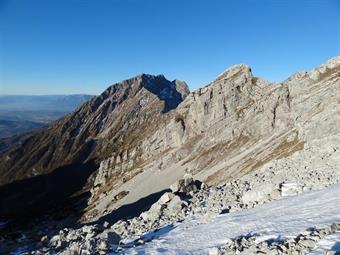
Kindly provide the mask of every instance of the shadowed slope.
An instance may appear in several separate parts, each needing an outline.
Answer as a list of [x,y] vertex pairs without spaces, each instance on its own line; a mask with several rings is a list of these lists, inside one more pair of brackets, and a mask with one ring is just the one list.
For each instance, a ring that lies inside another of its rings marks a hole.
[[[56,206],[61,205],[74,193],[87,192],[84,186],[92,172],[96,170],[98,163],[104,158],[113,153],[122,146],[127,146],[135,141],[131,137],[149,133],[152,126],[156,127],[158,121],[162,119],[162,115],[177,106],[188,93],[187,85],[181,84],[182,92],[186,90],[186,94],[181,94],[177,89],[178,81],[169,82],[163,75],[155,76],[143,74],[116,84],[110,87],[99,96],[93,98],[78,109],[24,140],[20,145],[1,156],[0,161],[0,182],[2,186],[0,200],[1,207],[0,213],[15,217],[17,209],[22,209],[18,214],[25,210],[43,211],[44,202],[51,199]],[[4,206],[10,202],[9,206]]]

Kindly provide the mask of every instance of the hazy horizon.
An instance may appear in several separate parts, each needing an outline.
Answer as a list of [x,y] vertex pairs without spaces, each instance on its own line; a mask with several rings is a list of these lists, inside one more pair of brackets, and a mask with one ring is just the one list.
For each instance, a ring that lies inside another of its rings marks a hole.
[[36,97],[43,96],[76,96],[81,95],[92,96],[96,96],[94,95],[93,95],[85,93],[73,93],[69,94],[0,94],[0,96],[16,96],[20,97],[21,96],[25,97],[32,96],[38,96]]

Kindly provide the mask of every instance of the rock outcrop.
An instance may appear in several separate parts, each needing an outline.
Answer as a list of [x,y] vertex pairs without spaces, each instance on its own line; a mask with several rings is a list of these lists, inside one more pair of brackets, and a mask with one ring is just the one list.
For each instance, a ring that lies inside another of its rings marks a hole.
[[[74,112],[55,122],[43,131],[30,137],[18,148],[12,150],[1,157],[0,182],[3,186],[0,204],[8,204],[0,213],[8,215],[19,207],[11,205],[14,195],[12,185],[23,188],[25,196],[18,196],[18,204],[27,201],[27,197],[37,197],[37,203],[41,204],[44,198],[52,196],[58,206],[70,197],[79,196],[89,191],[91,195],[82,211],[82,221],[94,221],[124,205],[133,204],[139,200],[167,189],[186,174],[190,174],[194,178],[210,185],[221,184],[229,180],[233,180],[262,167],[267,163],[285,158],[307,147],[312,147],[314,141],[339,135],[340,57],[335,57],[312,71],[296,74],[280,84],[273,84],[253,75],[249,66],[243,64],[234,66],[226,70],[208,85],[190,93],[185,83],[177,80],[170,82],[162,76],[140,75],[110,87],[99,96],[94,98]],[[253,194],[244,194],[244,200],[266,198],[267,194]],[[27,189],[31,182],[35,183],[36,189]],[[56,182],[56,186],[50,186],[51,178]],[[76,178],[78,185],[73,185]]]
[[1,174],[0,181],[0,215],[13,217],[22,214],[27,215],[31,209],[33,214],[40,213],[47,204],[55,206],[69,204],[70,197],[76,194],[81,197],[93,186],[95,190],[101,171],[99,169],[96,181],[90,180],[90,175],[98,169],[99,165],[109,166],[117,165],[116,171],[109,174],[102,179],[111,178],[121,180],[128,178],[121,173],[133,175],[137,172],[130,170],[141,163],[139,159],[141,152],[138,147],[138,143],[152,134],[164,120],[167,112],[175,108],[189,92],[188,88],[184,82],[166,80],[163,75],[155,76],[142,74],[128,80],[115,84],[107,89],[99,96],[93,98],[78,109],[28,138],[18,147],[13,149],[1,156],[0,170]]
[[[0,157],[0,216],[10,216],[15,218],[29,211],[33,216],[45,207],[62,209],[58,217],[76,215],[75,220],[85,224],[85,229],[76,228],[44,238],[46,252],[68,251],[68,235],[79,231],[79,240],[71,247],[77,251],[105,253],[122,238],[135,238],[133,245],[140,245],[147,241],[141,237],[145,232],[155,231],[165,225],[188,219],[194,216],[207,223],[218,215],[256,206],[281,197],[321,188],[339,182],[340,122],[339,106],[340,98],[340,57],[336,57],[310,72],[297,73],[282,83],[273,84],[252,75],[251,68],[243,64],[230,67],[208,85],[191,93],[184,82],[167,80],[162,76],[140,75],[112,86],[74,112],[55,122],[46,129],[27,138],[19,148],[14,148]],[[109,231],[107,226],[99,231],[87,231],[111,216],[115,216]],[[249,247],[258,249],[250,241]],[[117,249],[125,248],[118,245]]]
[[311,252],[316,246],[319,240],[335,232],[340,230],[340,224],[333,224],[327,228],[317,229],[313,229],[304,231],[295,238],[291,238],[287,240],[268,240],[261,242],[256,243],[256,235],[243,236],[239,237],[234,240],[229,240],[224,247],[211,249],[208,255],[223,255],[244,254],[242,255],[251,254],[307,254]]
[[[236,65],[226,70],[215,80],[206,86],[189,94],[183,102],[173,111],[167,115],[166,121],[162,122],[151,136],[143,140],[139,145],[141,163],[136,176],[129,181],[123,182],[115,186],[105,183],[101,185],[107,191],[99,200],[93,199],[94,209],[88,216],[101,215],[103,211],[110,212],[121,205],[132,203],[141,198],[165,189],[188,173],[194,176],[194,178],[212,185],[238,178],[249,172],[256,170],[268,162],[277,159],[286,158],[294,153],[312,145],[314,141],[339,134],[339,110],[340,70],[340,58],[336,57],[310,72],[294,75],[282,83],[273,84],[252,75],[251,70],[247,65]],[[114,205],[110,205],[113,195],[123,191],[129,191],[128,195]],[[118,163],[102,171],[109,175],[127,167]],[[98,197],[100,192],[101,188],[93,193],[93,197]],[[101,169],[96,174],[101,176]],[[130,164],[128,159],[125,164]],[[101,164],[107,164],[106,160]]]

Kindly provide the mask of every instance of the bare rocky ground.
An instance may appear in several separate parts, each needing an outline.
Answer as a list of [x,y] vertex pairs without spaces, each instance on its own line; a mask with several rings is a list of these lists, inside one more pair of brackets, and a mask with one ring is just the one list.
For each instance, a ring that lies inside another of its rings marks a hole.
[[[176,90],[178,107],[164,114],[163,93],[152,93],[161,80],[167,90],[176,86],[178,82],[166,81],[164,77],[141,75],[109,88],[106,92],[58,123],[41,135],[35,136],[33,145],[27,144],[24,157],[15,151],[3,157],[5,173],[12,178],[16,172],[22,178],[21,171],[30,171],[30,164],[42,166],[44,162],[35,162],[29,151],[39,151],[43,139],[69,142],[69,136],[57,137],[70,124],[67,134],[77,134],[76,143],[71,146],[77,152],[89,133],[93,132],[93,139],[102,139],[102,148],[95,151],[99,161],[99,168],[84,179],[84,186],[80,192],[91,192],[91,197],[78,225],[68,226],[59,221],[44,220],[35,222],[28,231],[9,236],[1,236],[0,254],[16,250],[18,254],[99,254],[122,253],[131,247],[146,244],[166,226],[182,221],[190,221],[193,217],[209,223],[218,215],[248,209],[287,196],[295,195],[312,190],[317,190],[340,182],[340,124],[339,120],[340,57],[335,57],[312,71],[299,73],[280,84],[272,84],[253,76],[249,67],[245,65],[238,65],[228,69],[209,85],[184,97]],[[119,208],[161,191],[169,187],[172,191],[164,193],[157,202],[136,217],[118,221],[103,222],[103,217],[116,212]],[[290,244],[266,241],[258,247],[252,243],[252,237],[234,237],[231,246],[216,247],[215,253],[246,252],[268,246],[263,254],[277,254],[283,246],[295,246]],[[307,233],[302,233],[293,240],[296,247],[309,244],[303,236]],[[3,204],[14,200],[21,210],[25,208],[19,200],[9,196],[2,196]],[[53,169],[71,155],[60,154]],[[302,254],[309,249],[291,249],[286,254]],[[311,236],[322,236],[319,228],[307,235],[309,241]],[[73,179],[62,176],[59,188],[65,187],[65,179]],[[102,115],[109,105],[110,118]],[[80,127],[73,130],[73,123],[76,119]],[[110,130],[119,116],[124,118]],[[113,100],[119,102],[116,108],[110,106]],[[19,158],[25,165],[14,164]],[[134,116],[144,113],[142,119]],[[60,151],[66,153],[61,143]],[[121,124],[127,124],[127,128],[121,128]]]
[[[29,254],[94,254],[123,253],[125,249],[152,241],[153,235],[148,233],[157,233],[162,227],[197,217],[203,222],[212,221],[217,215],[246,209],[281,198],[283,196],[290,196],[313,190],[318,190],[333,184],[340,183],[340,156],[339,137],[329,137],[321,140],[314,140],[311,144],[307,144],[304,150],[296,152],[292,156],[270,162],[262,166],[258,171],[250,173],[235,181],[231,181],[219,186],[209,187],[203,183],[193,180],[192,176],[187,175],[170,186],[171,192],[164,193],[161,198],[146,211],[137,217],[126,220],[122,220],[112,224],[108,222],[87,225],[77,228],[66,228],[61,230],[56,234],[43,236],[37,246]],[[211,250],[211,254],[304,254],[313,249],[317,241],[327,235],[331,234],[340,229],[338,222],[328,228],[307,230],[295,238],[287,240],[267,240],[256,244],[252,235],[236,237],[224,246]]]
[[[294,255],[305,254],[312,251],[316,247],[319,240],[340,230],[340,224],[333,224],[327,228],[317,229],[310,229],[305,231],[300,234],[295,238],[284,240],[268,240],[258,243],[255,242],[256,236],[249,235],[239,237],[226,243],[226,245],[222,247],[210,250],[209,255],[221,255],[244,254],[242,255],[251,254],[273,254],[271,255],[287,254]],[[334,255],[336,252],[328,252],[329,255]]]

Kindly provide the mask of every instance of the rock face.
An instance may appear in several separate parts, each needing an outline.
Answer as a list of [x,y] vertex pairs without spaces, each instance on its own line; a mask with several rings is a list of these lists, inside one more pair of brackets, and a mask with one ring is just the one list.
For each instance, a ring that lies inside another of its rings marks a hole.
[[[20,147],[12,149],[1,157],[0,197],[0,215],[14,216],[16,214],[26,214],[31,209],[35,212],[41,211],[44,204],[52,201],[53,205],[68,203],[69,198],[76,193],[80,195],[87,191],[88,187],[93,186],[93,180],[89,178],[92,172],[96,171],[101,161],[108,159],[106,164],[102,163],[98,172],[112,165],[119,165],[121,169],[116,172],[111,172],[102,178],[110,178],[123,179],[119,175],[126,170],[132,175],[137,173],[128,170],[140,163],[138,158],[142,152],[137,146],[140,141],[154,132],[165,117],[165,113],[176,107],[190,91],[184,82],[175,81],[171,82],[161,75],[157,76],[143,74],[114,85],[110,87],[99,96],[93,98],[74,112],[55,122],[45,129],[31,136],[22,143]],[[96,179],[101,179],[98,174]],[[94,186],[98,185],[95,180]]]
[[[83,221],[96,220],[122,206],[135,203],[139,200],[162,191],[171,187],[172,191],[190,193],[186,186],[195,189],[196,185],[188,185],[179,180],[188,174],[201,181],[210,185],[214,185],[238,178],[257,169],[275,160],[280,160],[312,146],[315,141],[339,135],[340,125],[339,109],[340,93],[340,57],[336,57],[310,72],[298,73],[281,83],[273,84],[252,75],[251,68],[244,64],[233,66],[225,71],[207,86],[190,93],[185,83],[176,80],[172,82],[168,81],[162,76],[140,75],[110,87],[103,93],[64,118],[54,123],[42,132],[27,139],[20,148],[14,149],[2,156],[0,170],[1,174],[0,183],[5,186],[0,191],[0,205],[8,204],[16,194],[11,185],[27,186],[34,182],[38,188],[28,191],[29,197],[37,197],[37,202],[42,203],[38,194],[55,195],[57,205],[67,198],[90,191],[91,195],[87,202],[87,207],[83,209]],[[265,200],[282,192],[266,186],[265,191],[253,190],[241,195],[245,202]],[[2,214],[9,214],[19,207],[1,206]],[[51,179],[57,180],[58,187],[50,187]],[[81,180],[79,185],[73,186],[73,179]],[[22,182],[8,184],[18,179]]]
[[[109,190],[99,200],[93,199],[94,209],[88,214],[89,218],[96,217],[105,211],[110,212],[124,204],[131,204],[139,199],[167,188],[188,173],[195,178],[212,185],[223,183],[227,180],[233,180],[259,168],[267,163],[277,159],[283,159],[305,148],[313,147],[314,142],[331,137],[339,137],[339,125],[340,57],[336,57],[310,72],[296,74],[280,84],[273,84],[252,75],[251,70],[247,65],[237,65],[228,69],[210,84],[189,94],[181,104],[173,111],[168,114],[166,119],[150,137],[143,139],[138,147],[141,151],[141,163],[137,175],[130,180],[114,186],[109,183],[107,177],[93,192],[93,197],[97,197],[101,190]],[[116,172],[123,167],[121,163],[108,167],[103,166],[110,161],[103,161],[102,165],[105,173],[109,176]],[[122,191],[129,191],[129,195],[112,205],[112,196]],[[268,194],[255,194],[265,200]],[[331,138],[327,142],[329,146],[336,146],[337,142],[330,143]],[[102,176],[101,171],[97,171],[97,176]],[[177,187],[170,187],[176,190],[180,184],[176,183]],[[281,191],[275,190],[276,195]]]

